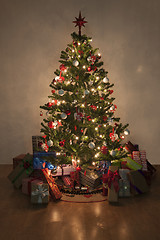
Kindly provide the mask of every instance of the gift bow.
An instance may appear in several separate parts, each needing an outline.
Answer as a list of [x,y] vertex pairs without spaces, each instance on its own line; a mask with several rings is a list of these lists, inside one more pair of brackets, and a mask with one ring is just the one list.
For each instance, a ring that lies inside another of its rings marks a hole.
[[38,203],[42,203],[42,199],[49,195],[49,193],[48,189],[44,189],[46,188],[42,185],[38,185],[36,190],[32,192],[32,196],[38,196]]
[[113,172],[110,170],[108,170],[108,186],[110,189],[112,184],[113,184],[115,191],[118,192],[119,190],[119,185],[118,181],[120,178],[120,176],[117,169],[115,172]]

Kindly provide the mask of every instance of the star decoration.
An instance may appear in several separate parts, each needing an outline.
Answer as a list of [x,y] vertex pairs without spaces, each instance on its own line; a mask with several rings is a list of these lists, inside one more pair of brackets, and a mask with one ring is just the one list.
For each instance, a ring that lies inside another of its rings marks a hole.
[[77,17],[79,18],[75,17],[76,19],[77,20],[72,22],[76,24],[75,27],[77,27],[78,25],[79,29],[79,36],[81,36],[81,29],[82,25],[84,27],[86,26],[84,24],[88,22],[83,20],[86,18],[84,17],[82,18],[81,14],[81,10],[79,13],[79,17]]

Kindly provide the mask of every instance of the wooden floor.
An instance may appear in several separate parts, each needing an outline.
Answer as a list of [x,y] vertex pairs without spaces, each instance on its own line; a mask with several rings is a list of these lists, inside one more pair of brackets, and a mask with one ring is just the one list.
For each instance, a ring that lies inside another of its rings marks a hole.
[[22,194],[20,190],[15,190],[7,178],[7,176],[12,169],[12,165],[0,165],[0,240],[59,240],[137,240],[141,239],[146,240],[160,240],[160,166],[157,166],[157,173],[154,179],[149,193],[145,195],[126,199],[120,199],[119,205],[115,206],[111,205],[107,202],[93,203],[80,203],[52,202],[46,207],[31,206],[29,197]]

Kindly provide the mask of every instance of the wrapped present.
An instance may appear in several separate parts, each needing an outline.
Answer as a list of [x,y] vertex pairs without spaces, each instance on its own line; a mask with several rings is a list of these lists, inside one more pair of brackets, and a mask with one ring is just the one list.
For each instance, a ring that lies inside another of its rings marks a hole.
[[121,161],[121,169],[129,169],[130,171],[130,169],[127,165],[127,161]]
[[122,197],[130,197],[131,193],[130,195],[130,183],[128,179],[128,175],[127,174],[131,171],[128,169],[119,169],[119,174],[121,179],[119,179],[119,196]]
[[108,172],[108,170],[111,165],[111,161],[100,161],[99,165],[100,165],[101,170],[101,174],[107,174]]
[[20,162],[21,163],[26,154],[21,154],[13,158],[13,169],[17,168],[15,167],[18,166]]
[[71,185],[74,189],[76,185],[80,185],[80,171],[72,171],[74,172],[70,172],[70,175]]
[[62,179],[65,185],[65,186],[70,187],[71,187],[71,180],[69,176],[62,176]]
[[140,152],[138,151],[133,151],[132,154],[132,159],[141,165]]
[[56,153],[54,152],[48,152],[42,151],[40,152],[33,152],[33,168],[36,169],[42,169],[49,168],[51,171],[54,167],[51,163],[55,161],[56,157]]
[[34,183],[39,183],[39,182],[43,183],[43,181],[39,179],[31,177],[26,178],[22,179],[22,193],[29,195],[31,195],[31,184]]
[[103,190],[102,194],[103,196],[107,196],[108,194],[108,174],[103,174],[102,177],[103,186]]
[[133,170],[137,170],[142,169],[142,165],[138,163],[131,158],[129,157],[125,157],[127,158],[122,159],[122,161],[126,161],[126,163],[127,161],[126,166]]
[[95,172],[95,171],[86,170],[84,173],[84,171],[80,171],[80,180],[81,184],[85,186],[87,185],[94,189],[101,185],[102,183],[102,177],[101,173],[100,175]]
[[121,160],[113,160],[112,162],[111,160],[111,165],[114,166],[119,166],[117,167],[121,168]]
[[[42,180],[45,184],[46,182],[46,178],[45,178],[43,173],[41,169],[33,169],[33,171],[30,176],[31,177],[35,179],[35,178],[38,179]],[[50,175],[49,172],[48,174]]]
[[16,188],[19,188],[22,184],[22,179],[27,177],[30,176],[33,171],[33,156],[28,153],[23,159],[21,163],[19,163],[19,165],[14,169],[13,170],[8,176],[9,180],[13,183]]
[[142,166],[142,169],[143,171],[147,171],[148,170],[147,165],[146,155],[146,151],[145,150],[141,150],[140,153],[140,158]]
[[130,141],[128,141],[125,146],[125,148],[128,152],[132,154],[133,151],[137,151],[137,149],[138,151],[137,146],[133,145]]
[[151,176],[154,176],[156,172],[156,168],[147,160],[147,168],[148,170],[151,174]]
[[134,195],[148,192],[149,188],[144,177],[139,171],[135,170],[132,170],[127,174],[130,182],[132,192]]
[[41,136],[32,136],[32,146],[33,152],[37,151],[41,151],[42,150],[41,145],[43,144],[43,140]]
[[128,180],[125,180],[119,179],[119,197],[130,197],[131,195],[130,188],[130,184]]
[[62,194],[59,189],[56,183],[55,182],[54,178],[50,175],[49,175],[47,170],[46,169],[42,169],[42,171],[44,175],[44,178],[45,176],[47,182],[49,186],[49,190],[51,195],[54,200],[56,199],[57,200],[61,198],[62,196]]
[[44,183],[43,183],[39,181],[40,182],[32,182],[31,187],[31,203],[39,203],[37,204],[48,203],[49,201],[49,189],[48,184]]
[[119,181],[120,177],[118,171],[118,166],[111,166],[109,167],[108,176],[108,201],[111,202],[118,202],[118,197],[119,185]]
[[55,173],[52,174],[52,176],[63,176],[70,175],[71,172],[76,171],[74,167],[73,166],[69,164],[69,165],[62,166],[58,166]]

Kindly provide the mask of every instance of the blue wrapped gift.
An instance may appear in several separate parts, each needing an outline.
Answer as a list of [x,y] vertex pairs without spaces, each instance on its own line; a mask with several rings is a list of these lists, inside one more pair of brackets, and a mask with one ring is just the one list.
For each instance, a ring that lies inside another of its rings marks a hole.
[[34,152],[33,155],[33,168],[36,169],[40,169],[49,168],[47,169],[52,170],[54,167],[51,162],[56,159],[56,153],[54,152]]

